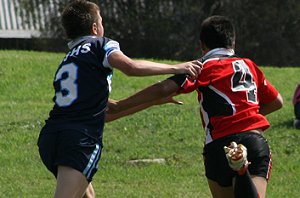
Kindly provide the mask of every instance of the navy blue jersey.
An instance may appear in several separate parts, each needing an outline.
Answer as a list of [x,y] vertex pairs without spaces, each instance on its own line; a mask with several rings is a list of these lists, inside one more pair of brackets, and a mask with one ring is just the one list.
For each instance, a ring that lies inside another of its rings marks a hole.
[[61,63],[55,75],[53,86],[54,84],[55,94],[53,100],[55,104],[50,114],[49,121],[62,122],[71,122],[76,121],[77,123],[81,121],[94,122],[99,122],[100,117],[103,121],[109,95],[112,76],[113,71],[107,60],[108,56],[112,53],[120,50],[118,42],[109,39],[104,37],[86,36],[70,42],[69,45],[70,50]]

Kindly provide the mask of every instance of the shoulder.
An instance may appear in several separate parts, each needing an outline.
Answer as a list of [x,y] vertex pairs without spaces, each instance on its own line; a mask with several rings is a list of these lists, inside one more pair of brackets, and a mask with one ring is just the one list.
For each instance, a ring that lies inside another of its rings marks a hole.
[[110,39],[105,37],[91,37],[85,42],[88,42],[95,46],[97,48],[103,48],[107,42],[109,42]]
[[257,67],[258,67],[255,62],[248,58],[241,58],[248,66]]
[[119,42],[116,41],[112,39],[105,37],[93,37],[88,41],[86,42],[89,42],[95,45],[96,48],[101,48],[105,50],[106,51],[110,51],[112,49],[120,49],[120,47]]
[[265,78],[264,75],[263,71],[261,69],[255,62],[248,58],[243,58],[243,60],[249,68],[253,75],[257,76],[259,78],[263,79]]
[[106,37],[99,37],[93,36],[89,36],[89,38],[88,36],[84,42],[85,43],[90,43],[96,47],[99,48],[104,48],[109,45],[118,45],[119,47],[119,43],[116,41]]

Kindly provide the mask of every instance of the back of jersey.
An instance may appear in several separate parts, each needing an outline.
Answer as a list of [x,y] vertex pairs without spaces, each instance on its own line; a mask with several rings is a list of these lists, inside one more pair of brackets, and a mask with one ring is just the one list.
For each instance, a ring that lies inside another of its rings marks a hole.
[[87,36],[79,39],[73,42],[70,47],[71,49],[64,59],[61,63],[55,75],[54,82],[55,95],[53,99],[55,103],[52,112],[51,110],[49,120],[56,121],[80,121],[95,120],[97,123],[97,117],[104,115],[108,99],[112,74],[112,69],[109,65],[106,59],[107,57],[107,52],[106,47],[109,42],[116,42],[106,38]]
[[259,113],[260,104],[266,104],[274,100],[278,94],[277,90],[266,80],[264,75],[261,70],[257,67],[255,63],[248,59],[234,57],[224,58],[213,58],[204,62],[202,71],[199,77],[198,95],[201,108],[201,114],[204,127],[206,131],[207,138],[206,142],[208,143],[215,139],[236,133],[257,129],[265,130],[269,127],[269,123],[265,117]]

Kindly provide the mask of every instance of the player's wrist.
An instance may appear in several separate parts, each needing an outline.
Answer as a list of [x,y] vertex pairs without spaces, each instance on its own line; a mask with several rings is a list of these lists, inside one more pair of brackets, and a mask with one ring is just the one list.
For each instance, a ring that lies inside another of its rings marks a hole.
[[186,67],[181,64],[176,64],[178,65],[174,65],[173,70],[175,74],[187,74],[188,72],[188,71],[187,67]]
[[121,104],[120,106],[119,101],[113,100],[114,101],[110,100],[108,104],[107,113],[109,114],[113,114],[117,113],[121,111]]

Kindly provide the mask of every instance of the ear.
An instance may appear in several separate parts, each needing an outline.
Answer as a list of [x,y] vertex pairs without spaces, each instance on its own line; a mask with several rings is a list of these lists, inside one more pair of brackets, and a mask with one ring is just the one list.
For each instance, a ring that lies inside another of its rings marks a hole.
[[201,51],[202,50],[203,51],[205,47],[205,43],[204,45],[200,40],[199,42]]
[[234,50],[236,46],[236,42],[234,41],[233,41],[232,47]]
[[204,45],[206,44],[200,41],[200,47],[203,55],[209,51],[206,45]]
[[96,23],[94,23],[92,24],[91,33],[93,35],[97,35],[97,32],[98,28]]

